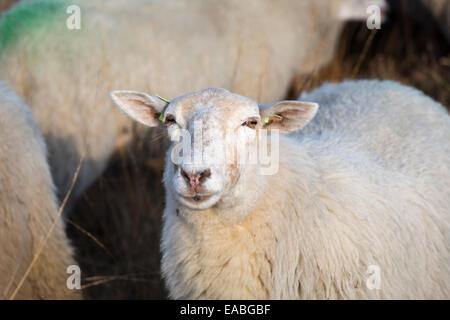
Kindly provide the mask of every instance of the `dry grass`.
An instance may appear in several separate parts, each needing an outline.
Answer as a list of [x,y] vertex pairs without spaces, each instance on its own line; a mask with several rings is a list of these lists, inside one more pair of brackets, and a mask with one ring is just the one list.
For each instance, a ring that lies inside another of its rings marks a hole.
[[161,215],[163,208],[164,191],[161,185],[162,176],[163,158],[146,157],[152,153],[148,147],[150,143],[139,143],[148,140],[142,137],[138,142],[118,154],[114,157],[108,170],[84,196],[70,217],[68,231],[78,252],[77,257],[84,275],[84,283],[85,293],[88,297],[96,299],[159,299],[166,297],[159,270],[160,261],[159,242],[161,231]]
[[[167,297],[160,275],[160,259],[159,244],[164,194],[161,182],[162,176],[162,151],[149,147],[155,136],[153,132],[139,139],[125,150],[119,150],[105,173],[85,194],[72,213],[68,225],[69,235],[77,249],[77,258],[83,272],[83,282],[86,297],[96,299],[159,299]],[[392,13],[389,21],[378,32],[366,30],[365,24],[352,23],[347,25],[341,38],[338,51],[331,63],[323,69],[309,76],[300,76],[294,81],[288,98],[296,98],[301,91],[316,87],[326,81],[337,81],[354,78],[375,78],[396,80],[417,87],[448,107],[450,103],[450,63],[449,46],[432,17],[417,1],[400,0],[391,2]],[[6,7],[8,1],[1,1],[0,8]],[[159,138],[164,140],[164,135],[157,134]]]

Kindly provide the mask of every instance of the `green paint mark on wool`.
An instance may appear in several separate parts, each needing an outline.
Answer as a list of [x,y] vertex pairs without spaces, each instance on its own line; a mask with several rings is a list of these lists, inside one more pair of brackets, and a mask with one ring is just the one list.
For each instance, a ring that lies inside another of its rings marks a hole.
[[61,17],[61,24],[65,26],[66,17],[62,16],[66,13],[66,9],[70,2],[63,0],[32,0],[30,1],[21,1],[3,14],[0,19],[0,50],[12,45],[24,35],[28,35],[40,30],[54,22],[56,18]]

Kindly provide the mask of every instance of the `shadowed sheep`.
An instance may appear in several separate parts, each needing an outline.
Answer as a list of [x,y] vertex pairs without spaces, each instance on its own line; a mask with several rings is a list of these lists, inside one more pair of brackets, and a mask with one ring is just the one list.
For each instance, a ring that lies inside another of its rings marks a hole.
[[[144,91],[157,93],[168,98],[209,86],[223,87],[262,101],[273,101],[285,95],[295,74],[313,72],[331,58],[340,32],[346,20],[364,20],[368,15],[366,11],[367,3],[378,3],[384,7],[384,1],[326,0],[299,1],[295,0],[161,1],[128,0],[124,1],[68,1],[37,0],[21,2],[3,15],[0,25],[0,74],[29,105],[47,142],[53,176],[60,198],[66,194],[82,154],[86,151],[86,157],[71,199],[76,199],[103,171],[111,154],[130,139],[132,123],[119,116],[102,97],[116,87],[131,87]],[[66,7],[75,4],[81,8],[80,29],[68,29]]]
[[[301,96],[299,101],[283,101],[263,107],[251,99],[220,89],[207,89],[176,98],[167,105],[157,98],[136,91],[113,91],[110,96],[120,109],[136,120],[148,126],[165,125],[173,142],[167,153],[164,180],[166,195],[162,241],[162,270],[171,298],[208,299],[448,299],[450,291],[450,117],[442,106],[415,89],[390,81],[351,81],[338,84],[329,84]],[[255,147],[268,145],[268,158],[277,165],[277,170],[267,173],[261,161],[249,161],[256,151]],[[272,133],[268,142],[263,139],[265,130]],[[290,135],[277,136],[275,130]],[[231,157],[225,153],[235,150]]]
[[[31,112],[17,96],[0,84],[0,269],[0,299],[5,299],[13,297],[20,299],[77,299],[82,297],[80,292],[67,289],[66,281],[69,276],[66,271],[70,265],[75,265],[72,248],[64,232],[64,226],[57,214],[58,208],[52,180],[46,158],[46,147],[42,136],[33,119]],[[18,291],[15,290],[19,285],[34,257],[38,252],[42,242],[56,218],[58,220],[54,228],[33,267]]]

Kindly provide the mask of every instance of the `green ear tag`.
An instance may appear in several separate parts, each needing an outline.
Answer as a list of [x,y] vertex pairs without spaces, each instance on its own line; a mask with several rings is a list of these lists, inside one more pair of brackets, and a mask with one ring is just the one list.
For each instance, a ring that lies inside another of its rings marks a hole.
[[269,123],[269,117],[265,117],[264,119],[264,123],[267,124]]
[[156,94],[155,96],[161,100],[167,103],[170,103],[171,101],[160,96]]
[[[171,101],[162,97],[157,94],[155,96],[161,100],[169,104]],[[159,119],[162,123],[164,118],[163,112],[162,112],[159,117]]]

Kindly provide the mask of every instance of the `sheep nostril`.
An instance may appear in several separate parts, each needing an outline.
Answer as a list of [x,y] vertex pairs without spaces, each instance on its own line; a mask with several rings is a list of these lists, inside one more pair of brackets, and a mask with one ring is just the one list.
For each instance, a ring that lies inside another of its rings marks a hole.
[[193,186],[196,185],[194,186],[201,184],[203,181],[205,179],[210,176],[211,176],[211,170],[209,169],[203,171],[198,173],[190,174],[180,168],[180,172],[181,176],[185,179],[187,183]]

